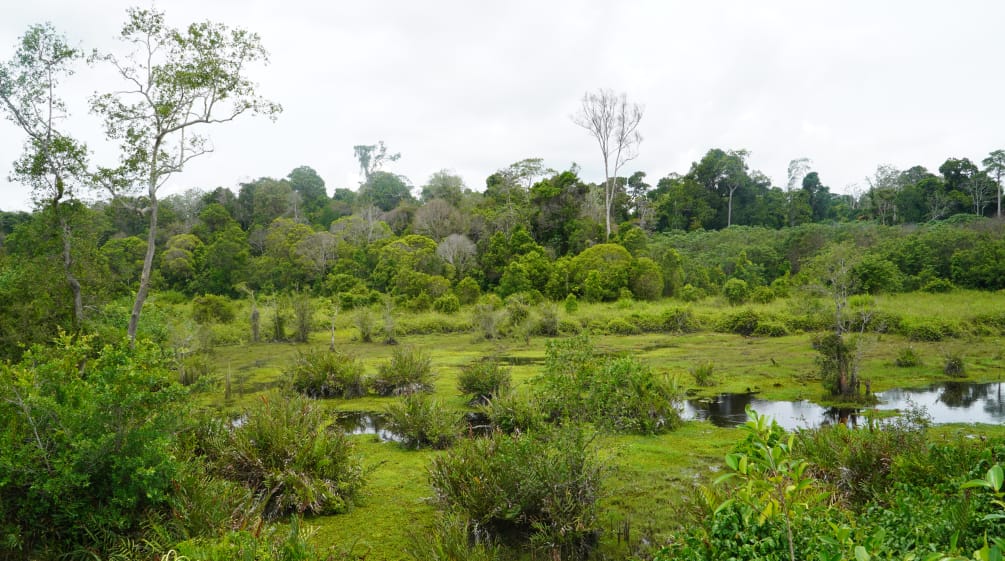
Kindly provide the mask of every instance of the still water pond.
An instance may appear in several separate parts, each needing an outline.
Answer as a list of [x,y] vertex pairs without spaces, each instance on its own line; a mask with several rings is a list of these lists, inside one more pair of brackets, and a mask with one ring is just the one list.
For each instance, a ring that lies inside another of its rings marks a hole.
[[[870,409],[885,410],[906,409],[912,405],[924,407],[935,424],[958,423],[978,423],[997,424],[1005,422],[1004,382],[981,383],[947,382],[925,388],[909,389],[895,389],[876,393],[880,403]],[[844,423],[850,426],[865,422],[863,410],[820,406],[809,401],[772,401],[760,399],[753,393],[721,394],[713,398],[688,400],[684,405],[684,417],[688,419],[708,420],[717,426],[730,427],[739,425],[746,421],[745,407],[749,406],[760,414],[770,416],[786,429],[802,428],[829,424]]]

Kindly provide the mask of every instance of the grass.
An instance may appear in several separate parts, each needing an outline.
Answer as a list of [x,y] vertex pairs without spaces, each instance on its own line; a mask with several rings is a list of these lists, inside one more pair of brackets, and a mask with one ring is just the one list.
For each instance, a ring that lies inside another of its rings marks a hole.
[[[689,307],[703,328],[690,334],[649,333],[631,336],[593,335],[593,342],[601,352],[631,355],[650,365],[657,374],[676,375],[692,396],[708,396],[723,392],[757,391],[763,399],[820,401],[826,396],[816,373],[812,334],[796,332],[783,337],[749,337],[713,332],[709,326],[718,316],[738,310],[713,297],[692,305],[674,301],[636,302],[629,305],[582,303],[572,315],[559,306],[560,320],[604,326],[612,319],[639,314],[655,314],[672,307]],[[605,494],[600,504],[602,526],[601,551],[612,558],[621,558],[644,539],[656,544],[681,523],[680,511],[689,503],[694,482],[707,482],[741,432],[735,429],[721,429],[704,422],[689,422],[677,430],[657,437],[599,435],[597,445],[605,469]],[[426,466],[438,451],[408,451],[394,443],[378,442],[373,435],[354,436],[369,472],[360,505],[344,515],[311,518],[308,523],[319,528],[315,540],[350,559],[389,560],[405,559],[410,537],[432,530],[436,521],[434,508],[425,501],[430,495]],[[866,334],[861,344],[861,377],[871,380],[873,392],[898,387],[920,387],[948,379],[942,371],[943,356],[959,352],[967,363],[967,381],[1005,380],[1005,353],[1001,350],[1003,335],[964,334],[937,342],[913,342],[897,334]],[[466,365],[493,355],[509,368],[515,390],[526,391],[541,370],[547,338],[484,340],[473,331],[400,335],[399,341],[429,353],[436,376],[431,397],[456,413],[472,410],[457,388],[457,379]],[[329,318],[320,310],[315,317],[315,330],[307,344],[272,343],[216,345],[211,354],[222,383],[196,396],[200,405],[227,413],[246,407],[257,394],[279,384],[298,354],[309,347],[323,349],[330,345]],[[956,291],[946,294],[879,295],[874,301],[880,309],[910,319],[940,318],[965,324],[978,313],[1005,312],[1005,300],[996,294]],[[358,357],[368,376],[390,358],[394,346],[360,342],[349,312],[336,317],[335,346]],[[330,410],[381,411],[396,398],[369,396],[351,400],[333,399],[321,402]],[[935,438],[962,438],[975,434],[1005,435],[1005,428],[940,426],[931,430]],[[695,364],[714,360],[716,385],[700,388],[689,374]],[[409,315],[412,324],[435,323],[442,316],[459,325],[470,318],[469,307],[450,317],[432,312]],[[898,353],[910,345],[921,358],[921,367],[896,367]],[[782,314],[793,308],[789,300],[749,306],[760,313]],[[239,308],[235,324],[226,327],[231,334],[245,330],[246,309]],[[229,371],[233,396],[226,402],[222,380]]]

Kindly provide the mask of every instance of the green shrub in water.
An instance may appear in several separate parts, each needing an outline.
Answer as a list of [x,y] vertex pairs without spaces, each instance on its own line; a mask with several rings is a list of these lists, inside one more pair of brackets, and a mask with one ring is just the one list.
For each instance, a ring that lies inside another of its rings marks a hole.
[[298,392],[313,398],[330,398],[335,397],[347,399],[366,395],[366,383],[363,364],[353,355],[340,351],[309,350],[298,355],[289,374],[293,389]]
[[457,437],[459,432],[457,413],[443,407],[441,403],[425,395],[419,394],[410,394],[402,397],[395,402],[388,405],[385,410],[388,419],[387,428],[402,437],[404,446],[416,449],[426,447],[442,449],[451,445]]
[[378,373],[371,381],[370,385],[373,391],[381,396],[401,395],[431,390],[434,377],[431,366],[431,360],[428,354],[416,348],[409,346],[395,348],[389,361],[378,366]]
[[464,367],[458,378],[458,388],[461,393],[470,396],[473,401],[484,403],[501,392],[509,389],[511,381],[509,369],[504,367],[495,359],[477,361]]

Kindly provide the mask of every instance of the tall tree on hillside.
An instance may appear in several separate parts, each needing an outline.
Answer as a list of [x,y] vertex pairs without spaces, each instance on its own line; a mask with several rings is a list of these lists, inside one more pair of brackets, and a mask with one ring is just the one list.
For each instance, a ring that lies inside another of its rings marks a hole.
[[989,176],[993,178],[996,185],[997,197],[997,206],[996,217],[1002,218],[1002,204],[1003,186],[1002,182],[1005,177],[1005,150],[1000,149],[992,152],[982,162],[985,167],[985,171]]
[[400,159],[401,153],[387,154],[387,148],[382,140],[378,144],[372,145],[358,145],[354,146],[354,154],[360,165],[360,172],[364,179],[364,183],[369,182],[372,175],[382,167],[385,162],[392,162]]
[[807,192],[801,189],[804,177],[811,171],[811,159],[804,157],[790,160],[787,172],[786,197],[787,208],[786,213],[788,226],[793,227],[800,223],[802,218],[808,214],[812,215],[812,209],[808,208]]
[[63,269],[73,297],[74,318],[78,325],[83,321],[83,303],[80,283],[73,272],[72,231],[63,204],[76,198],[76,193],[87,173],[87,148],[60,130],[60,122],[67,116],[65,104],[56,94],[60,81],[73,73],[73,65],[82,58],[81,52],[67,44],[65,39],[49,24],[31,26],[23,36],[13,58],[0,66],[0,111],[27,135],[24,152],[14,165],[12,179],[30,186],[34,203],[52,214],[58,228],[61,240]]
[[197,133],[201,126],[228,122],[246,114],[263,114],[274,118],[281,110],[280,106],[259,96],[246,72],[251,63],[268,60],[257,34],[211,22],[192,24],[183,29],[169,28],[161,11],[132,8],[127,11],[127,19],[119,38],[127,45],[128,53],[123,57],[110,53],[97,57],[112,66],[127,85],[123,89],[95,96],[91,101],[92,110],[104,119],[107,136],[120,142],[122,166],[115,170],[105,170],[104,177],[118,180],[106,183],[116,196],[122,183],[132,187],[137,184],[146,188],[150,226],[143,268],[127,331],[131,343],[135,341],[141,311],[149,289],[157,232],[158,192],[172,175],[182,171],[188,161],[213,150],[207,138]]
[[605,174],[604,197],[606,238],[609,239],[612,231],[611,222],[611,214],[618,185],[616,179],[620,168],[638,155],[638,146],[642,139],[638,129],[644,110],[642,106],[636,103],[629,103],[626,94],[617,95],[612,90],[602,89],[594,93],[584,93],[579,112],[573,116],[574,123],[585,129],[595,138],[601,150]]

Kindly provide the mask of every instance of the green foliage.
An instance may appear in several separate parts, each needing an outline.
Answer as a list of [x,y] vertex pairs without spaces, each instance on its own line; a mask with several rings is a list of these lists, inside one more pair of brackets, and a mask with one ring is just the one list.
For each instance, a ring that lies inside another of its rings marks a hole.
[[556,305],[551,303],[541,303],[537,310],[538,314],[535,332],[537,335],[553,337],[558,335],[560,331],[559,327],[560,323],[558,309]]
[[943,373],[949,377],[958,378],[966,377],[966,367],[964,359],[962,355],[957,353],[948,353],[945,357],[943,368]]
[[567,314],[574,314],[578,310],[579,304],[577,297],[575,295],[570,293],[565,297],[564,302],[564,308]]
[[695,381],[696,384],[703,387],[711,386],[715,384],[714,362],[710,361],[705,361],[698,364],[691,368],[690,372]]
[[458,299],[462,305],[469,305],[475,303],[480,295],[481,291],[477,281],[470,277],[465,277],[454,287],[454,291]]
[[77,549],[100,549],[103,545],[94,541],[105,534],[124,536],[137,529],[146,512],[165,507],[172,491],[171,482],[181,465],[171,450],[175,434],[185,415],[184,390],[172,381],[173,375],[157,347],[139,341],[134,349],[119,347],[91,348],[91,339],[62,336],[52,347],[32,347],[18,364],[0,366],[0,417],[5,428],[0,435],[0,529],[0,556],[48,557]]
[[735,278],[730,278],[723,286],[723,294],[731,305],[738,305],[746,302],[750,294],[750,288],[746,281]]
[[431,390],[434,376],[431,366],[431,360],[428,354],[417,348],[409,346],[403,346],[394,348],[390,361],[378,365],[378,374],[371,380],[370,385],[373,391],[379,396],[404,395]]
[[813,347],[819,353],[816,360],[824,387],[834,395],[850,396],[858,393],[855,352],[856,343],[836,333],[828,333],[819,335],[813,339]]
[[231,530],[221,536],[189,539],[176,545],[175,548],[157,558],[163,561],[185,561],[189,560],[210,561],[321,561],[332,558],[327,556],[315,544],[314,531],[303,525],[299,516],[293,516],[290,520],[289,528],[284,530],[277,526],[268,526],[263,528]]
[[556,558],[579,558],[589,549],[597,531],[597,501],[600,491],[600,469],[592,460],[593,454],[581,429],[569,427],[545,433],[494,434],[487,438],[465,439],[445,454],[433,458],[430,468],[430,479],[437,502],[445,509],[453,509],[494,537],[502,539],[514,531],[530,535],[532,544]]
[[582,288],[583,293],[588,299],[596,301],[606,301],[616,299],[621,288],[628,287],[629,272],[632,262],[631,254],[623,247],[615,244],[598,244],[583,251],[572,260],[570,271],[573,282]]
[[769,320],[759,321],[753,332],[753,336],[781,337],[789,335],[789,331],[785,324],[779,321]]
[[642,332],[641,331],[638,326],[622,318],[614,318],[608,322],[605,329],[607,333],[621,335],[636,335]]
[[216,473],[228,479],[240,482],[255,492],[262,504],[264,516],[272,518],[291,513],[329,514],[343,512],[350,508],[363,483],[363,470],[350,438],[332,426],[333,419],[321,408],[303,397],[266,394],[244,413],[243,422],[232,428],[217,426],[207,437],[204,446]]
[[498,339],[501,335],[500,330],[503,317],[505,312],[497,308],[497,306],[490,302],[484,302],[476,304],[472,312],[472,320],[482,337],[489,340]]
[[678,298],[685,302],[696,302],[706,298],[706,292],[702,288],[693,286],[689,283],[681,287],[677,293]]
[[[639,257],[633,262],[629,272],[629,286],[634,297],[640,300],[656,300],[663,295],[664,283],[663,276],[659,266],[655,261],[646,257]],[[640,230],[634,229],[630,232],[636,232]]]
[[353,322],[359,333],[360,340],[367,343],[372,342],[375,329],[373,315],[370,309],[363,307],[354,315]]
[[460,307],[460,300],[455,294],[447,293],[436,299],[432,304],[434,309],[439,312],[447,314],[453,314],[459,311]]
[[653,434],[672,429],[680,424],[679,392],[674,381],[658,377],[645,365],[630,357],[599,359],[588,337],[578,336],[567,340],[548,341],[546,345],[546,362],[544,370],[537,380],[538,399],[546,415],[554,420],[587,421],[611,431]]
[[458,389],[462,394],[471,396],[473,401],[482,402],[487,402],[501,393],[509,391],[511,380],[511,375],[509,369],[502,366],[497,359],[486,359],[474,362],[464,367],[458,378]]
[[387,428],[402,437],[404,446],[416,449],[426,447],[441,449],[449,447],[457,437],[459,432],[457,413],[443,407],[441,403],[425,395],[414,393],[403,396],[396,401],[386,406],[385,411],[388,420]]
[[313,398],[324,398],[337,397],[347,399],[366,395],[366,383],[363,364],[353,355],[338,350],[332,351],[309,350],[299,354],[289,373],[293,389],[298,392]]
[[444,513],[438,518],[437,523],[431,534],[425,533],[413,536],[407,553],[416,561],[499,561],[504,558],[500,547],[471,537],[477,533],[477,526],[463,517],[450,513]]
[[955,334],[955,329],[951,324],[945,321],[937,319],[914,319],[916,320],[906,321],[901,325],[901,330],[903,334],[913,341],[926,342],[935,342],[940,341]]
[[722,332],[734,333],[745,336],[753,335],[757,329],[761,319],[758,313],[752,309],[747,308],[740,311],[728,314],[721,317],[717,322],[715,326],[716,330]]
[[531,432],[544,429],[546,422],[541,408],[534,398],[511,389],[498,393],[479,409],[488,417],[493,428],[507,434],[518,432]]
[[904,368],[917,367],[922,365],[922,361],[920,356],[914,348],[910,346],[901,349],[898,354],[894,362],[896,366]]
[[749,300],[754,303],[765,304],[771,303],[776,297],[776,293],[773,288],[765,286],[757,286],[750,292]]

